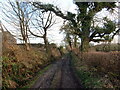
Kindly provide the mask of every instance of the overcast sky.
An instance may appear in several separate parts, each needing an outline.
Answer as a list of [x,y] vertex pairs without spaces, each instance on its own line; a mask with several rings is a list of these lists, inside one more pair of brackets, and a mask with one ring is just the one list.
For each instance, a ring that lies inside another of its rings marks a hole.
[[[50,43],[57,43],[55,44],[60,45],[64,43],[63,41],[64,37],[63,33],[59,33],[61,32],[59,30],[63,23],[63,19],[59,17],[58,16],[56,21],[58,22],[60,23],[58,23],[52,27],[50,29],[48,32],[48,39]],[[75,5],[74,5],[72,0],[38,0],[41,2],[53,4],[61,9],[63,12],[64,14],[66,11],[70,11],[75,12]],[[1,13],[0,17],[0,21],[2,21],[2,22],[6,27],[7,29],[11,31],[15,31],[17,33],[13,27],[7,23],[2,19],[4,16],[3,12],[2,14],[2,10],[0,7],[0,13]],[[29,40],[31,41],[29,42],[36,43],[43,43],[43,39],[37,38],[33,38]],[[1,3],[5,4],[8,3],[2,0],[0,2],[3,2]],[[19,43],[22,41],[18,40],[16,41]],[[5,7],[9,10],[10,8]],[[15,0],[10,0],[13,1]]]
[[[63,20],[61,18],[57,18],[57,22],[58,21],[60,22],[54,26],[49,30],[48,35],[49,40],[52,44],[52,42],[57,44],[58,45],[63,44],[63,40],[64,36],[62,33],[61,34],[59,30],[63,23]],[[45,3],[49,3],[53,4],[61,9],[63,13],[64,12],[65,14],[66,11],[70,11],[71,12],[76,13],[76,9],[75,11],[76,5],[73,4],[73,0],[38,0]],[[108,15],[113,21],[116,17],[117,16],[112,15],[104,10],[101,10],[103,11],[97,14],[97,15],[101,17],[101,18]],[[31,39],[32,44],[33,43],[37,43],[35,42],[39,43],[43,42],[43,39],[35,38],[33,39]],[[1,16],[0,15],[0,19],[7,28],[10,27],[8,28],[12,30],[14,29],[7,24],[1,19],[3,17]],[[119,37],[115,37],[116,39],[115,38],[113,42],[117,42],[117,38]],[[1,10],[0,8],[0,12],[1,14]]]

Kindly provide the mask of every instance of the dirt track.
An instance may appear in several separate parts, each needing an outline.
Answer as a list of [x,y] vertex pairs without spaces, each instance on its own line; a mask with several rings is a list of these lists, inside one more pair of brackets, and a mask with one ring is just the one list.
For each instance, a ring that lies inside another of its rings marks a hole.
[[71,73],[70,64],[70,58],[67,56],[64,57],[53,64],[52,65],[49,69],[50,70],[48,70],[41,76],[40,77],[32,87],[33,88],[40,88],[38,89],[43,88],[81,88],[81,85],[79,85],[74,77],[72,71]]

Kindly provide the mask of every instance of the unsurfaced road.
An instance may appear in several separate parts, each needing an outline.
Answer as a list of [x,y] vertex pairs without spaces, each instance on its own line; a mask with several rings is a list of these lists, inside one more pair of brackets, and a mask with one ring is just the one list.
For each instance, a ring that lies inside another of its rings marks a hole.
[[32,87],[33,88],[40,88],[38,89],[45,88],[81,88],[81,86],[77,81],[74,76],[72,70],[71,72],[70,63],[70,57],[68,56],[66,56],[56,62],[52,64],[52,66],[41,76],[39,78]]

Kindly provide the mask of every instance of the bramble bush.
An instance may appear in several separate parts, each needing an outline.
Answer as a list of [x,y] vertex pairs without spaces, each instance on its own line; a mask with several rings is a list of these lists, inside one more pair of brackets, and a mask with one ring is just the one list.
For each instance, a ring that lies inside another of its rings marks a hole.
[[41,48],[35,47],[31,47],[31,50],[29,51],[27,51],[23,48],[25,47],[21,47],[17,45],[12,44],[10,45],[11,44],[6,44],[5,46],[4,44],[3,51],[3,57],[2,55],[3,60],[2,65],[3,65],[2,69],[3,73],[2,72],[3,76],[2,74],[3,82],[2,80],[3,85],[3,89],[7,88],[11,88],[22,87],[28,83],[37,73],[39,71],[45,66],[49,64],[53,61],[60,57],[59,49],[58,51],[57,48],[53,47],[55,48],[51,47],[51,51],[52,57],[50,58],[45,51],[40,49]]

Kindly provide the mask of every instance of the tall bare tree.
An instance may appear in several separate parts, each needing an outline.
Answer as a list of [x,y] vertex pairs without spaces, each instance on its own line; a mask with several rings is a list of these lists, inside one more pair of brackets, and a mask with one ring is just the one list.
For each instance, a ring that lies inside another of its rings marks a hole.
[[[15,31],[9,29],[9,31],[13,32],[14,33],[16,37],[20,38],[22,40],[26,47],[26,50],[30,50],[29,43],[28,45],[29,39],[28,31],[29,27],[29,22],[31,18],[32,15],[31,12],[30,4],[26,2],[20,2],[17,0],[14,2],[10,2],[9,0],[8,4],[4,5],[5,7],[1,7],[4,9],[2,10],[5,17],[3,19],[8,23],[14,27],[17,31],[17,34],[19,31],[19,35],[17,37]],[[6,6],[8,8],[5,8]],[[9,7],[9,11],[8,9]]]
[[46,52],[49,52],[49,46],[48,48],[49,42],[48,41],[47,34],[48,30],[55,24],[56,24],[56,19],[54,17],[53,13],[51,11],[46,13],[47,12],[43,12],[39,10],[37,10],[35,15],[36,15],[32,22],[32,27],[33,25],[35,29],[33,30],[29,30],[32,35],[40,38],[43,38],[45,46]]

